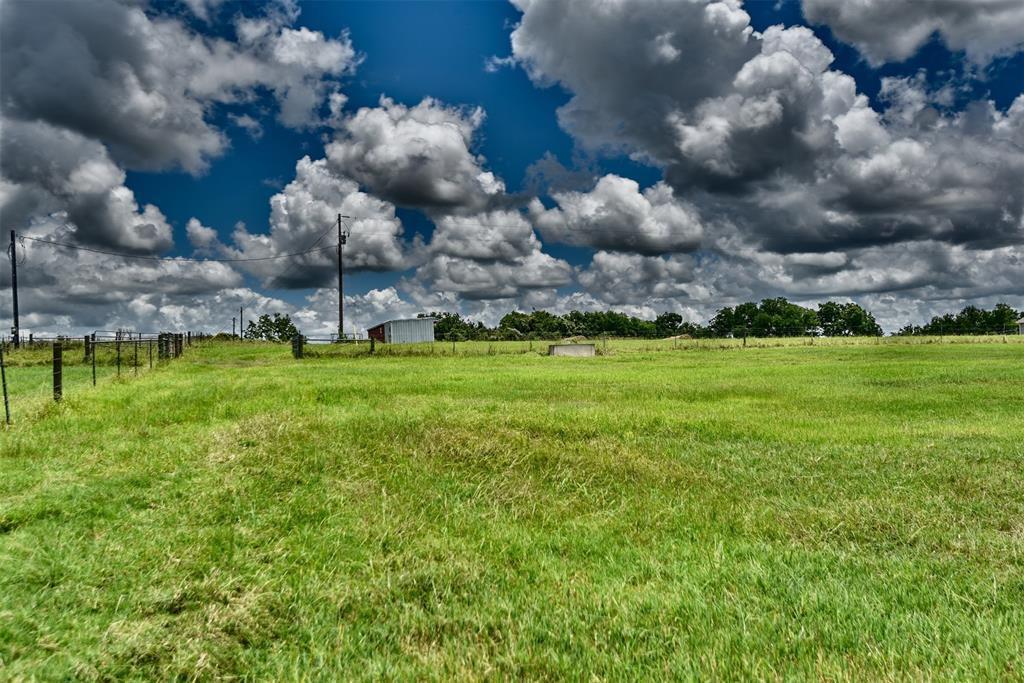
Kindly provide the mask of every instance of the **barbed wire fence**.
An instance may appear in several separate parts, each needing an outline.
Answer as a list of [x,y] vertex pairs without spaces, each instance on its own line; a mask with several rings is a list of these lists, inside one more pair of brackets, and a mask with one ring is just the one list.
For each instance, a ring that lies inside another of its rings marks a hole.
[[336,337],[308,337],[301,334],[290,342],[294,358],[320,358],[354,356],[472,356],[540,353],[546,355],[550,344],[579,343],[595,344],[597,356],[618,352],[751,348],[801,345],[810,346],[821,345],[830,346],[852,344],[899,345],[944,343],[984,338],[990,341],[1024,341],[1017,326],[978,326],[966,329],[898,335],[825,335],[818,329],[798,328],[773,328],[770,334],[753,328],[736,328],[729,334],[679,335],[664,337],[623,336],[612,333],[599,333],[588,336],[572,335],[567,337],[523,335],[517,338],[505,336],[467,338],[461,335],[438,335],[434,341],[405,344],[385,344],[372,338],[347,341],[339,344]]
[[[822,335],[819,330],[775,328],[767,335],[750,328],[736,329],[729,335],[708,336],[632,337],[603,334],[557,338],[529,335],[518,337],[468,339],[459,334],[440,335],[433,341],[408,344],[384,344],[372,338],[341,340],[335,335],[321,337],[300,335],[281,344],[290,344],[293,358],[396,357],[445,356],[460,357],[537,354],[546,356],[551,344],[593,343],[597,355],[678,351],[783,347],[787,346],[890,345],[952,343],[976,340],[1024,342],[1018,327],[1000,326],[982,327],[888,336]],[[139,332],[131,330],[98,330],[90,335],[27,336],[16,350],[11,337],[0,337],[0,383],[3,391],[5,424],[10,425],[18,406],[40,400],[49,391],[58,404],[71,391],[77,393],[105,381],[128,381],[181,357],[189,349],[227,336],[215,335],[199,332]]]
[[38,402],[50,392],[54,402],[61,402],[71,389],[75,392],[96,386],[103,381],[128,381],[182,356],[187,349],[206,341],[210,336],[204,333],[184,332],[139,332],[131,330],[100,330],[84,336],[61,335],[47,336],[30,334],[16,347],[11,337],[0,337],[0,373],[4,402],[4,424],[12,425],[14,412],[19,406]]

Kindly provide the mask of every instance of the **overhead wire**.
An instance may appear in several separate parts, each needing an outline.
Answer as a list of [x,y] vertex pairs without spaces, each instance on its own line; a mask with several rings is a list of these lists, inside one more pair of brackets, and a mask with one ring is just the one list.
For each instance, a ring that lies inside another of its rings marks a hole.
[[[305,250],[300,253],[309,253],[312,251],[332,249],[336,249],[338,245],[331,245],[317,249],[314,248],[329,234],[335,230],[335,226],[333,225],[323,233]],[[244,309],[257,300],[263,294],[257,293],[238,307]],[[278,280],[283,277],[289,270],[297,265],[298,261],[294,261],[286,266],[284,270],[276,276]],[[242,321],[239,319],[239,337],[241,340],[243,333],[242,328]],[[216,332],[214,336],[227,330],[226,326]]]

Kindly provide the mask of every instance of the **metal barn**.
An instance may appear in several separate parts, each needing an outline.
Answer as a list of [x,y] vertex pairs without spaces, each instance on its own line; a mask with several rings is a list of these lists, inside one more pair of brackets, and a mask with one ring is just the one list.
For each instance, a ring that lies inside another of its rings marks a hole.
[[368,329],[368,337],[382,343],[394,343],[392,344],[434,342],[434,328],[435,318],[422,318],[398,319],[384,322]]

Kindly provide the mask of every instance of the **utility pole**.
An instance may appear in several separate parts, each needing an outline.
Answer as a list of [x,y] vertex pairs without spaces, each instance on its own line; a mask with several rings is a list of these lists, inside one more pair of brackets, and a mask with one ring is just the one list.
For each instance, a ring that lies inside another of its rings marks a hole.
[[234,338],[236,335],[236,318],[232,317],[232,337]]
[[15,348],[20,348],[20,331],[16,263],[16,235],[14,230],[11,230],[10,253],[13,303],[13,330],[14,344]]
[[346,243],[348,234],[343,231],[342,222],[342,218],[349,218],[339,213],[337,219],[338,241],[337,249],[338,263],[338,312],[339,316],[338,335],[339,342],[344,341],[344,334],[343,323],[344,319],[343,282],[343,248]]
[[244,319],[243,321],[244,313],[244,308],[240,306],[239,323],[239,339],[241,339],[243,335],[244,325]]

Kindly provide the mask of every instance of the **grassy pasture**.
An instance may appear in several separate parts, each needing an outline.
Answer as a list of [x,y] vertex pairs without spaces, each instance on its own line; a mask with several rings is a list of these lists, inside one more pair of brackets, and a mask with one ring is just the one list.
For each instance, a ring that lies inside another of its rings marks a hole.
[[294,362],[286,345],[212,344],[141,376],[81,387],[59,405],[44,400],[49,368],[12,359],[11,384],[36,376],[35,403],[0,439],[0,679],[116,678],[297,680],[502,678],[635,680],[652,678],[1021,679],[1024,667],[1024,346],[1012,338],[955,343],[749,341],[746,350],[722,342],[609,342],[609,355],[593,359],[545,358],[525,342],[479,343],[385,350],[371,357],[351,346],[311,349],[325,355]]

